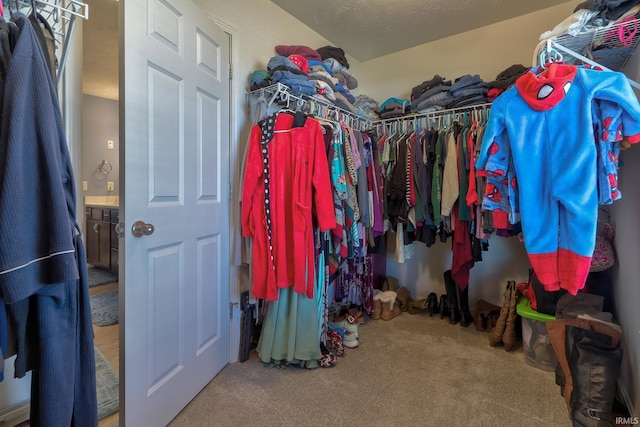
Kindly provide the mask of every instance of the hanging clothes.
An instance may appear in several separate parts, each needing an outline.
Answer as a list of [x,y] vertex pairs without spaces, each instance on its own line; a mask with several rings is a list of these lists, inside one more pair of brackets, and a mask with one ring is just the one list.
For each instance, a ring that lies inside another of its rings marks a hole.
[[[525,246],[536,274],[547,290],[554,291],[563,288],[574,295],[584,286],[595,244],[598,205],[595,134],[592,102],[599,100],[612,101],[622,118],[622,133],[633,143],[640,141],[640,105],[625,76],[621,73],[601,71],[555,63],[538,75],[530,71],[518,79],[515,86],[503,93],[493,104],[490,120],[484,135],[481,152],[476,165],[492,176],[502,179],[508,174],[509,165],[513,165],[516,173]],[[600,122],[616,121],[605,116]]]
[[32,371],[30,425],[97,426],[97,413],[94,351],[85,252],[76,218],[75,183],[55,87],[36,34],[28,19],[23,14],[14,14],[12,18],[19,32],[9,63],[5,80],[0,131],[0,235],[0,287],[17,334],[16,376]]
[[278,300],[268,302],[267,311],[263,322],[260,336],[257,347],[258,357],[265,363],[280,367],[288,365],[295,365],[311,369],[318,367],[318,360],[322,357],[319,338],[319,328],[318,299],[320,295],[310,298],[303,294],[296,292],[293,287],[277,289]]
[[277,366],[296,365],[308,368],[316,368],[321,357],[320,342],[324,314],[319,307],[324,304],[326,294],[323,264],[319,264],[314,230],[330,230],[336,225],[325,142],[322,128],[318,121],[300,112],[295,114],[275,113],[254,125],[250,137],[244,177],[242,204],[242,224],[244,237],[253,237],[253,275],[252,290],[255,297],[269,300],[257,348],[259,357],[263,362]]
[[319,122],[300,112],[294,115],[285,113],[273,114],[252,127],[244,178],[242,200],[242,231],[244,237],[253,237],[253,274],[252,291],[257,299],[278,300],[278,289],[293,286],[295,291],[313,298],[315,277],[313,228],[315,223],[322,231],[332,229],[336,224],[326,155],[321,126]]

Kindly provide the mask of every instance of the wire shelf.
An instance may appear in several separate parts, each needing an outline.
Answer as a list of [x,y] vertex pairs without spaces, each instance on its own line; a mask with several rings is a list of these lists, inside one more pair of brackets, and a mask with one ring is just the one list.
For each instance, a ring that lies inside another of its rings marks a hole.
[[279,82],[278,83],[249,92],[249,95],[263,93],[269,101],[269,105],[276,102],[284,108],[303,111],[314,115],[328,119],[334,119],[346,122],[354,129],[365,130],[369,128],[372,122],[369,118],[361,116],[352,112],[339,107],[329,101],[303,94],[296,94],[292,93],[289,87]]
[[394,118],[372,120],[343,109],[327,101],[305,95],[291,93],[289,87],[281,83],[278,83],[248,92],[248,96],[263,94],[268,100],[270,106],[275,101],[284,108],[303,111],[327,119],[338,119],[348,123],[353,129],[366,130],[388,126],[394,124],[413,126],[419,121],[424,119],[426,124],[430,120],[450,116],[455,120],[467,113],[478,114],[489,111],[491,107],[490,103],[477,104],[423,113],[413,113]]
[[[586,58],[613,71],[621,71],[635,50],[640,40],[640,19],[630,19],[618,22],[606,27],[598,27],[591,29],[587,29],[575,35],[565,34],[550,39],[554,46],[562,46],[564,52],[568,51],[580,55],[563,55],[565,63],[579,65],[585,63],[579,56]],[[543,45],[539,49],[546,49]]]

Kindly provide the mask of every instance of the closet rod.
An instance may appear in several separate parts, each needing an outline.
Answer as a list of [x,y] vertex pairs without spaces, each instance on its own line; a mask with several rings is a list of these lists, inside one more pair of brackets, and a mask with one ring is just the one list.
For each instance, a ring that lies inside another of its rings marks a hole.
[[[361,130],[365,130],[371,126],[373,122],[369,119],[342,108],[330,102],[304,94],[292,94],[288,86],[278,82],[272,85],[257,89],[248,93],[251,95],[261,93],[265,95],[268,101],[268,107],[277,100],[287,103],[287,108],[296,109],[307,112],[316,113],[319,109],[316,105],[326,108],[330,111],[347,117],[351,127]],[[322,117],[326,119],[332,119],[329,117]],[[295,104],[293,107],[289,104]]]
[[453,114],[466,111],[475,110],[489,110],[492,104],[490,103],[485,103],[483,104],[479,104],[468,106],[458,107],[442,110],[424,113],[418,113],[406,115],[400,117],[385,119],[377,120],[372,122],[373,125],[383,124],[392,122],[401,121],[405,121],[423,118],[430,118]]
[[[306,108],[306,112],[310,112],[315,109],[313,104],[316,104],[331,111],[344,115],[349,118],[351,126],[360,130],[365,130],[388,123],[412,120],[423,118],[433,118],[461,112],[470,111],[487,110],[491,108],[491,103],[479,104],[452,108],[433,112],[412,114],[394,118],[374,120],[354,114],[353,112],[343,109],[327,101],[309,96],[304,94],[293,94],[285,84],[277,83],[251,91],[250,90],[249,95],[253,95],[262,93],[268,101],[268,107],[277,100],[287,103],[287,107],[291,108],[290,103],[295,103],[294,109]],[[327,119],[330,117],[323,117]]]

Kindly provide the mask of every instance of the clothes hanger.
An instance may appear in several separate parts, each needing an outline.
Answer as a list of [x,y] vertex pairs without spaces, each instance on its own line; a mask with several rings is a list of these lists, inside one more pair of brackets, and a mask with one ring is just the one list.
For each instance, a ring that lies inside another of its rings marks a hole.
[[314,100],[313,99],[309,99],[311,100],[308,100],[309,114],[315,116],[316,116],[315,111],[316,113],[316,104]]
[[339,123],[329,119],[321,117],[316,117],[316,121],[317,120],[321,123],[327,124],[327,125],[331,127],[332,131],[334,134],[339,131],[339,127],[340,127]]
[[552,63],[556,63],[563,62],[563,57],[561,53],[556,50],[553,46],[551,39],[546,41],[546,48],[541,51],[539,58],[539,64],[542,69],[546,70],[547,66]]
[[[278,99],[279,95],[280,95],[281,91],[280,85],[277,85],[276,90],[272,96],[269,100],[267,104],[267,107],[271,107],[271,106],[276,99]],[[264,88],[260,90],[264,93],[265,89]]]

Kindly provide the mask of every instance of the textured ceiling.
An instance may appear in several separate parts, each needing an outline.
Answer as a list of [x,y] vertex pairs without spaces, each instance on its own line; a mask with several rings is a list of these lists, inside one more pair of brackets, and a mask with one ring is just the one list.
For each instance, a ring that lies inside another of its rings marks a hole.
[[271,0],[276,4],[353,57],[362,62],[446,37],[560,4],[567,0],[371,0]]

